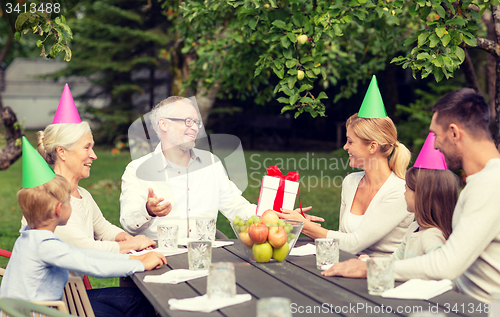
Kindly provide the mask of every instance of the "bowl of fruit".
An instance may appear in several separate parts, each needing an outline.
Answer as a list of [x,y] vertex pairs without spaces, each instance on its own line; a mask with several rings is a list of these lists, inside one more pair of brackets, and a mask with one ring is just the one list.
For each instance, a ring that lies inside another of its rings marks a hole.
[[276,212],[272,210],[266,210],[261,217],[256,215],[252,216],[247,219],[242,219],[238,216],[231,222],[231,226],[247,256],[247,259],[251,262],[268,263],[284,261],[295,244],[305,223],[293,220],[280,219]]

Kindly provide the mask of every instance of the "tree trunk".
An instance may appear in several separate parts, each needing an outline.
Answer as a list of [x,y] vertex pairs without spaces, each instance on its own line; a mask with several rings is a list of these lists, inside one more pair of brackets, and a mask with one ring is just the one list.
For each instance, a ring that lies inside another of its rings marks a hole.
[[206,124],[208,119],[209,114],[215,102],[216,97],[219,90],[219,85],[215,84],[208,90],[202,86],[199,82],[196,97],[197,104],[200,112],[203,123]]
[[476,92],[481,93],[477,77],[472,60],[469,55],[466,49],[465,51],[465,59],[463,65],[462,64],[463,68],[462,67],[466,80],[466,81],[470,88],[473,88]]
[[[0,88],[0,124],[3,124],[5,128],[5,134],[6,146],[0,150],[0,170],[4,170],[11,166],[22,154],[21,137],[24,135],[20,125],[14,112],[10,107],[4,107],[2,101],[2,91]],[[0,64],[3,62],[13,42],[13,34],[9,33],[5,44],[0,51]],[[4,80],[2,77],[0,80]]]
[[[486,74],[487,88],[488,97],[490,108],[490,114],[493,119],[496,115],[495,106],[495,92],[496,70],[496,64],[495,57],[491,54],[487,54]],[[484,23],[487,29],[487,38],[491,41],[495,41],[495,33],[491,11],[485,10],[482,17]]]
[[0,170],[4,170],[11,166],[15,161],[21,157],[22,152],[21,141],[21,137],[23,136],[23,132],[18,122],[15,114],[10,107],[4,107],[0,115],[2,121],[6,129],[5,136],[7,143],[0,153]]

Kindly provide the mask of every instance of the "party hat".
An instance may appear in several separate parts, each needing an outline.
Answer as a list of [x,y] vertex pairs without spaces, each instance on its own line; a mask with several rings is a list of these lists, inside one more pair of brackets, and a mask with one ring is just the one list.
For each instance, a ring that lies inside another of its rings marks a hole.
[[47,163],[42,157],[31,145],[24,135],[22,138],[22,188],[32,188],[46,183],[55,177],[55,173],[53,171]]
[[382,98],[380,93],[375,75],[373,75],[372,79],[366,93],[358,114],[358,117],[367,118],[382,118],[387,117],[387,115]]
[[435,137],[436,138],[434,133],[430,132],[428,135],[426,140],[415,162],[414,167],[419,168],[427,169],[446,170],[447,167],[444,156],[439,150],[434,148]]
[[81,123],[81,119],[77,110],[71,93],[67,82],[64,87],[62,95],[56,112],[53,120],[52,124],[67,123]]

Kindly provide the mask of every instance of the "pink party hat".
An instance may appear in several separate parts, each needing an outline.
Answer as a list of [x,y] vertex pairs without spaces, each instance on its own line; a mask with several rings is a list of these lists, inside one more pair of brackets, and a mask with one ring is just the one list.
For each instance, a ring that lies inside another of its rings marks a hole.
[[81,120],[68,85],[66,82],[56,113],[53,120],[52,124],[69,123],[81,123]]
[[436,138],[434,133],[430,132],[418,156],[414,165],[415,168],[431,169],[442,170],[446,170],[447,167],[444,156],[439,150],[434,148],[435,137]]

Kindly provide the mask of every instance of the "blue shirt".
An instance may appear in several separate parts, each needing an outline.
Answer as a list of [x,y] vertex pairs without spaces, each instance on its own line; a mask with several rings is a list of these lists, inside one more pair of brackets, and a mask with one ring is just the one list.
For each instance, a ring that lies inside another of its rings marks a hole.
[[144,265],[138,260],[129,260],[129,255],[108,252],[92,249],[82,249],[71,246],[65,243],[50,230],[28,230],[27,226],[20,230],[21,235],[16,241],[0,287],[0,298],[5,297],[33,301],[61,300],[63,296],[63,291],[68,279],[68,270],[103,278],[126,276],[138,272],[144,271]]

